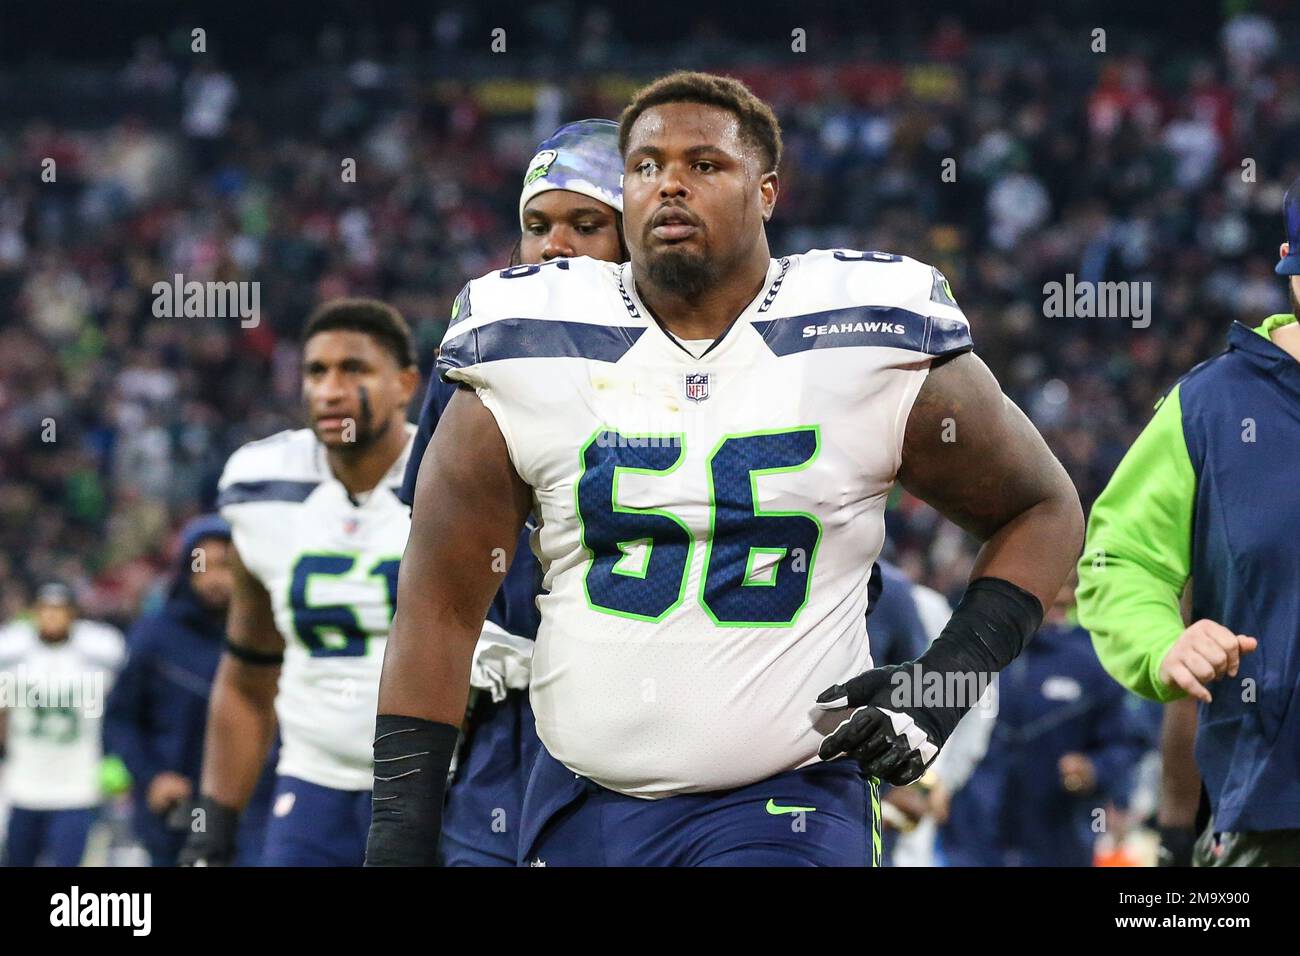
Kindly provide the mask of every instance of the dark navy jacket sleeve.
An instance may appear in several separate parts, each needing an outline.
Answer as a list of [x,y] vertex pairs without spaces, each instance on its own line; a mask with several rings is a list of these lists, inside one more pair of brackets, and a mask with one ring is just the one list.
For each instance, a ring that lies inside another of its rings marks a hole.
[[146,788],[163,767],[144,730],[149,721],[148,676],[153,654],[150,620],[146,618],[137,622],[128,635],[128,655],[116,679],[105,706],[103,735],[106,752],[115,754],[123,760],[131,774],[137,788]]
[[408,460],[403,482],[398,495],[399,499],[409,507],[413,504],[414,493],[420,465],[438,422],[457,387],[454,383],[445,382],[435,375],[429,382],[417,427],[417,431]]

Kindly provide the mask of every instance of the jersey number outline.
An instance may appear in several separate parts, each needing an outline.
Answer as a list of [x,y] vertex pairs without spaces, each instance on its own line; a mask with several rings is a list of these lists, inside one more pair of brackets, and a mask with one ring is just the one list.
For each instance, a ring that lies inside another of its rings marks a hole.
[[[816,516],[802,511],[765,511],[758,504],[757,479],[764,475],[795,472],[810,468],[821,452],[820,427],[815,425],[723,435],[708,457],[709,528],[697,602],[719,627],[792,627],[807,603],[815,560],[823,529]],[[695,538],[681,518],[661,508],[633,508],[619,504],[618,484],[622,473],[667,476],[685,461],[684,434],[627,435],[603,426],[585,443],[580,454],[582,470],[574,490],[582,545],[590,556],[583,582],[588,607],[598,612],[658,624],[684,602]],[[639,552],[638,568],[628,567]]]
[[30,730],[30,737],[46,740],[57,745],[66,745],[76,742],[81,735],[81,714],[76,706],[39,706],[32,709],[33,719]]
[[[368,653],[369,634],[361,627],[355,606],[350,604],[328,604],[312,605],[307,602],[307,592],[311,579],[316,576],[339,577],[348,574],[354,567],[360,555],[353,553],[325,552],[309,552],[301,555],[294,564],[291,576],[289,598],[295,634],[314,657],[341,657],[364,656]],[[388,604],[388,617],[391,622],[396,600],[399,557],[378,560],[367,572],[366,578],[383,578]]]

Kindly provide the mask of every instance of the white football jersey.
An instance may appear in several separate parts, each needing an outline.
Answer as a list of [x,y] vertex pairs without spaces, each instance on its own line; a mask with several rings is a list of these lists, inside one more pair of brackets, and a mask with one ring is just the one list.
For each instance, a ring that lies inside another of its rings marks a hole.
[[310,429],[286,431],[241,447],[228,461],[219,484],[219,508],[232,527],[232,538],[242,561],[270,594],[278,631],[287,642],[276,702],[281,738],[278,773],[335,789],[366,790],[372,787],[372,749],[380,673],[396,595],[398,567],[410,529],[409,510],[397,497],[416,427],[407,424],[408,445],[376,488],[356,504],[330,470],[325,449]]
[[32,621],[20,620],[0,629],[0,707],[8,711],[7,762],[4,780],[7,799],[15,806],[39,811],[91,807],[101,803],[100,768],[102,757],[102,720],[107,694],[126,653],[123,635],[113,626],[83,619],[73,622],[68,639],[56,645],[42,642]]
[[498,421],[516,471],[533,488],[540,526],[533,539],[546,576],[530,691],[539,735],[550,752],[574,771],[623,794],[657,797],[741,786],[815,761],[820,739],[841,718],[815,709],[817,694],[870,666],[865,626],[866,585],[884,537],[883,511],[898,470],[908,413],[934,358],[970,349],[969,326],[937,269],[890,254],[820,250],[772,261],[763,288],[725,334],[697,359],[654,322],[634,289],[631,267],[582,258],[503,270],[468,283],[438,360],[444,378],[469,384]]

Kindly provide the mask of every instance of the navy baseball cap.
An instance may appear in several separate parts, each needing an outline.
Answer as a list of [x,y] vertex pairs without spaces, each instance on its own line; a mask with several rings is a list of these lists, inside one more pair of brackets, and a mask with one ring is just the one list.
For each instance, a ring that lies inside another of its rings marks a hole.
[[1281,259],[1275,268],[1276,274],[1287,276],[1300,275],[1300,177],[1291,184],[1285,195],[1284,202],[1284,214],[1286,226],[1286,237],[1289,244],[1289,255]]

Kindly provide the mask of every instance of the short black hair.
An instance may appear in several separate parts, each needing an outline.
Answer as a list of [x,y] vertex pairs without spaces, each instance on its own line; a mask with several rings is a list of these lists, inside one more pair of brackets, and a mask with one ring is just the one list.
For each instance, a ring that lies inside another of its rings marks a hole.
[[400,313],[393,307],[379,300],[362,298],[341,298],[324,303],[315,310],[307,320],[301,339],[303,344],[319,333],[338,330],[359,332],[369,335],[392,355],[401,369],[416,365],[414,341],[410,328]]
[[730,111],[738,118],[742,134],[763,152],[766,172],[777,172],[782,156],[782,141],[779,123],[772,109],[742,82],[731,77],[694,71],[677,71],[659,78],[636,92],[620,117],[619,142],[620,152],[625,155],[631,128],[644,111],[658,105],[683,102],[715,106]]

